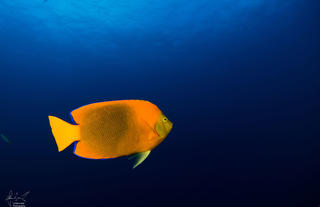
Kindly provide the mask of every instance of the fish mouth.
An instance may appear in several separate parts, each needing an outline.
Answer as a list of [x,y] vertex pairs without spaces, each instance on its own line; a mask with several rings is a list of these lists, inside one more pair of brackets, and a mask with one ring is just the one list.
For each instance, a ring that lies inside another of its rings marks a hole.
[[166,127],[167,131],[167,135],[170,133],[173,127],[173,123],[170,121],[169,120],[169,124],[167,128]]
[[170,120],[169,124],[170,122],[169,129],[169,133],[171,131],[173,127],[173,124]]

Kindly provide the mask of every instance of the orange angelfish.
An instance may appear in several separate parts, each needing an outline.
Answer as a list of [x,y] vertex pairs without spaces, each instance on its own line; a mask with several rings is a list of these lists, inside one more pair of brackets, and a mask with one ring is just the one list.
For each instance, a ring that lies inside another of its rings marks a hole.
[[74,150],[74,154],[84,158],[97,159],[105,159],[131,155],[131,158],[135,158],[134,168],[143,162],[147,157],[152,149],[153,149],[161,143],[171,130],[173,125],[157,106],[147,101],[139,100],[122,100],[118,101],[114,101],[95,103],[83,106],[71,112],[71,116],[77,125],[73,125],[53,116],[49,116],[49,120],[59,151],[62,151],[74,142],[76,142]]

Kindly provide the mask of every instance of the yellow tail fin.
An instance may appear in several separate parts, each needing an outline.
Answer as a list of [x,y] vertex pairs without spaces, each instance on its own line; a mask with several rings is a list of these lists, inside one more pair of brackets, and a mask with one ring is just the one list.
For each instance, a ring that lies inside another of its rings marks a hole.
[[73,142],[81,140],[80,139],[80,133],[79,126],[70,124],[58,118],[53,116],[49,116],[49,120],[53,135],[54,135],[58,148],[59,152],[63,150],[73,143]]

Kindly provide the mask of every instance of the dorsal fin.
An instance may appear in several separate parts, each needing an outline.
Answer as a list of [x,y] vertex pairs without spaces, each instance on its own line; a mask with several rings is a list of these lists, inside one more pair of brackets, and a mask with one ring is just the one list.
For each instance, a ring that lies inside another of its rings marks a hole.
[[134,159],[136,160],[134,160],[134,164],[133,168],[135,168],[139,165],[147,158],[151,151],[144,151],[146,152],[142,152],[134,154],[129,157],[129,160]]
[[98,108],[113,104],[117,103],[115,102],[121,102],[119,101],[108,101],[104,102],[99,102],[86,105],[80,107],[70,112],[70,115],[73,120],[76,123],[74,124],[78,124],[80,123],[83,116],[87,111],[94,110]]

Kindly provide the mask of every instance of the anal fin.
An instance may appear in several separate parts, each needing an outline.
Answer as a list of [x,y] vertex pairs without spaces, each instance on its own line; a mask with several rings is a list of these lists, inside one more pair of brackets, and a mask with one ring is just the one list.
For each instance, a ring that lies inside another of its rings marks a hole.
[[151,151],[144,151],[146,152],[142,152],[134,154],[129,157],[129,160],[134,159],[136,160],[134,160],[134,164],[133,168],[135,168],[139,165],[147,158]]

